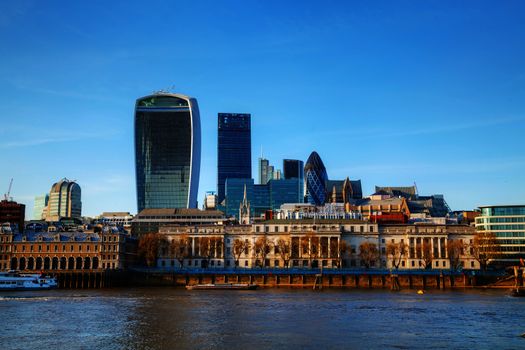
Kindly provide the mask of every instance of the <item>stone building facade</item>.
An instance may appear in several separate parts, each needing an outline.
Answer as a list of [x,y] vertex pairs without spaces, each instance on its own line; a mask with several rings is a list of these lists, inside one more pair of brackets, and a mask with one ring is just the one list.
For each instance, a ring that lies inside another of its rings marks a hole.
[[73,271],[86,270],[120,269],[125,268],[132,264],[135,260],[137,246],[136,241],[123,232],[117,232],[108,230],[101,232],[30,232],[22,234],[0,233],[0,269],[4,270],[37,271],[60,271],[69,270]]
[[[158,267],[167,268],[179,268],[181,260],[183,268],[255,268],[259,267],[274,268],[396,268],[388,246],[392,244],[403,244],[402,252],[397,255],[397,268],[406,269],[450,269],[452,265],[448,247],[452,240],[461,242],[457,251],[458,266],[470,269],[479,269],[479,264],[469,253],[475,231],[473,227],[464,225],[382,225],[359,220],[306,220],[273,220],[247,225],[163,226],[159,232],[166,240],[167,246],[159,252]],[[177,259],[171,253],[168,246],[170,241],[182,239],[187,240],[187,252]],[[366,259],[363,249],[372,247]]]

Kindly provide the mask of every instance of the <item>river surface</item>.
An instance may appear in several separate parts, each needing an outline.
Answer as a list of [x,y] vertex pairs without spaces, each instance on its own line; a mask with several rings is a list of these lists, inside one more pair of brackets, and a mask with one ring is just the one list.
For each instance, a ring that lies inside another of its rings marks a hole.
[[62,290],[31,292],[0,292],[0,349],[256,349],[481,349],[525,349],[525,339],[519,336],[525,332],[525,298],[508,297],[505,291],[432,291],[420,296],[413,291],[394,292],[377,290],[330,290],[316,291],[296,289],[269,289],[253,291],[188,291],[178,288],[138,288],[102,290]]

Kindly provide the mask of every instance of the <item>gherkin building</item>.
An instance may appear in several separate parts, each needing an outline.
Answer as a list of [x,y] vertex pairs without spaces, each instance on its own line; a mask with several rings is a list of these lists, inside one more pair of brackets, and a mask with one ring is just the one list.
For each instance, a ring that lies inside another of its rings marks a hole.
[[318,153],[314,151],[312,152],[307,161],[304,169],[304,173],[306,193],[308,203],[316,205],[324,205],[326,198],[326,182],[328,179],[327,171]]

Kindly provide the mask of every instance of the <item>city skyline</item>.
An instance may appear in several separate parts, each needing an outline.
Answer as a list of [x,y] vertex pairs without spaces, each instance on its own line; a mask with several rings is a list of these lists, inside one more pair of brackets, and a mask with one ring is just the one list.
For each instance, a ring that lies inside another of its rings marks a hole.
[[[133,101],[138,97],[175,84],[174,91],[197,97],[200,106],[203,144],[198,200],[201,207],[205,191],[216,190],[216,115],[224,110],[252,114],[252,174],[257,172],[258,149],[263,146],[266,159],[279,166],[285,158],[305,161],[312,151],[318,151],[332,179],[362,179],[363,195],[373,194],[374,186],[408,186],[416,182],[421,194],[442,193],[453,209],[472,209],[482,205],[523,202],[525,195],[522,178],[525,168],[520,137],[525,127],[523,62],[525,54],[521,39],[525,33],[520,18],[524,5],[518,2],[499,5],[479,1],[474,8],[464,4],[416,4],[409,8],[386,3],[381,9],[371,9],[361,3],[339,4],[320,9],[312,1],[300,7],[273,2],[238,5],[161,4],[158,16],[144,16],[140,23],[129,24],[141,7],[137,5],[99,4],[92,5],[50,3],[44,12],[29,1],[0,5],[0,36],[8,49],[1,59],[0,118],[0,150],[3,171],[0,176],[0,193],[6,192],[10,178],[14,178],[12,198],[26,205],[26,217],[32,217],[34,197],[45,193],[58,178],[75,179],[82,188],[83,214],[92,216],[107,211],[136,211],[133,141]],[[188,38],[188,49],[180,50],[176,44],[178,33]],[[121,26],[112,25],[114,12],[122,15]],[[190,25],[199,16],[203,26]],[[89,20],[94,16],[101,19],[96,24]]]

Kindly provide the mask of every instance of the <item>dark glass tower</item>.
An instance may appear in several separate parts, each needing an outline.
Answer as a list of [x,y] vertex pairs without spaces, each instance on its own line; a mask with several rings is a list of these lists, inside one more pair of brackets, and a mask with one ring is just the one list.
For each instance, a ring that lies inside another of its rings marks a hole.
[[306,193],[308,203],[316,205],[324,205],[326,198],[326,184],[328,177],[326,169],[319,155],[314,150],[309,157],[306,163],[304,170]]
[[227,178],[247,179],[251,179],[251,118],[250,114],[218,113],[218,159],[217,163],[218,167],[217,188],[218,202],[221,204],[225,197],[225,182]]
[[304,168],[303,161],[299,160],[291,159],[285,159],[283,160],[283,164],[284,178],[286,179],[297,178],[302,180],[304,178],[304,174],[303,170]]
[[297,184],[297,191],[298,195],[297,199],[297,203],[304,202],[304,165],[303,161],[299,160],[291,159],[284,159],[283,164],[284,180],[296,180]]
[[196,99],[177,94],[161,93],[140,98],[136,101],[135,114],[135,150],[136,168],[137,202],[138,212],[150,208],[196,208],[200,168],[201,143],[200,138],[200,119],[198,105]]

